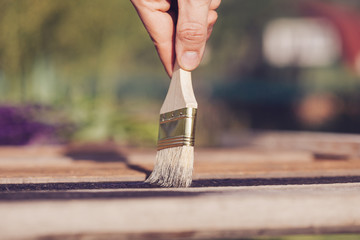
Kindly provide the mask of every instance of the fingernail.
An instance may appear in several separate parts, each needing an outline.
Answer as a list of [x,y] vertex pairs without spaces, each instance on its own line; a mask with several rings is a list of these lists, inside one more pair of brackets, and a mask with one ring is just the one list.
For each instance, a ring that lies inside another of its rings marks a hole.
[[186,53],[185,51],[181,58],[181,63],[180,65],[186,70],[192,70],[197,67],[197,66],[199,63],[199,54],[197,52],[191,51],[187,51]]

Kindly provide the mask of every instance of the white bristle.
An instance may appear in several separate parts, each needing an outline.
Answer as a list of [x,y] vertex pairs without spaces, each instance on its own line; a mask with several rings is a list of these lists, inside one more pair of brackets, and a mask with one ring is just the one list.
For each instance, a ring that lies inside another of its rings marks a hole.
[[155,166],[153,171],[149,177],[146,182],[159,185],[165,187],[190,187],[192,180],[193,165],[194,159],[194,146],[181,146],[177,147],[168,148],[157,151],[156,160]]

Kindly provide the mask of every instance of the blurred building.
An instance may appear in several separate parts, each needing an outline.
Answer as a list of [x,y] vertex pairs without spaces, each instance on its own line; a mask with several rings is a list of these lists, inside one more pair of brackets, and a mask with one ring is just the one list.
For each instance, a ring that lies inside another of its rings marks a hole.
[[271,21],[265,28],[263,39],[263,47],[264,55],[269,64],[276,67],[286,67],[290,66],[305,67],[318,67],[329,66],[339,59],[341,55],[341,46],[340,37],[336,29],[328,20],[320,18],[280,18]]

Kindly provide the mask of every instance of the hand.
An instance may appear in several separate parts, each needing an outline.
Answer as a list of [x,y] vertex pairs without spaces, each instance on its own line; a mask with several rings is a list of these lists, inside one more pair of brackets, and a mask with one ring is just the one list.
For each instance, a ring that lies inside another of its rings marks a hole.
[[135,0],[131,0],[137,11],[155,46],[162,62],[169,76],[172,76],[175,60],[175,56],[181,68],[191,71],[198,67],[204,52],[207,39],[210,37],[213,26],[217,19],[217,15],[216,11],[222,0]]

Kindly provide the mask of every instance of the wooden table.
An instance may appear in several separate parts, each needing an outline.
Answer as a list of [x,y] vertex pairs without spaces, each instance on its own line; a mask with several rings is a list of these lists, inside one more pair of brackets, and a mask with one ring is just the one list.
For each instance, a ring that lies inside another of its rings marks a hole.
[[123,148],[112,144],[93,145],[9,147],[0,147],[0,239],[36,239],[40,238],[63,239],[77,239],[82,237],[90,239],[167,239],[171,238],[188,239],[236,238],[269,235],[329,233],[347,232],[360,233],[360,161],[357,157],[336,158],[323,156],[319,157],[308,151],[273,150],[261,148],[196,149],[194,179],[192,187],[187,189],[167,189],[154,187],[142,182],[152,169],[156,152],[152,149]]

